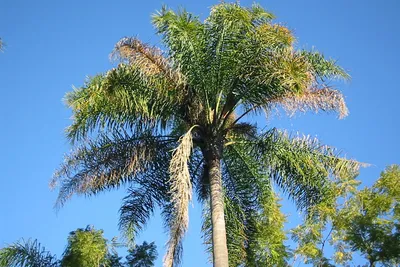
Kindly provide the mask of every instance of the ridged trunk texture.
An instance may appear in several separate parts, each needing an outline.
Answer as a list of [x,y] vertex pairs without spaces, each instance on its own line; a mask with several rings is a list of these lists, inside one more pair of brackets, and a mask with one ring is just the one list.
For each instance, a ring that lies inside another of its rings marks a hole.
[[209,171],[210,187],[210,200],[211,208],[212,230],[213,252],[213,267],[228,267],[228,253],[227,244],[225,223],[224,212],[224,200],[222,184],[221,168],[220,159],[218,156],[212,155],[208,160]]

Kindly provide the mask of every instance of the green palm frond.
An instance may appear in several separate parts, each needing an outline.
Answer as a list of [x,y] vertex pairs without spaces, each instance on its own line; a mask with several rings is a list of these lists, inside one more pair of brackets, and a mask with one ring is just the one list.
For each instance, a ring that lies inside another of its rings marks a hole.
[[120,211],[119,227],[129,244],[134,243],[135,238],[138,233],[143,230],[154,211],[157,206],[163,208],[170,204],[169,185],[169,164],[172,154],[168,150],[163,157],[158,157],[154,164],[152,164],[151,171],[147,171],[138,176],[135,185],[132,185],[128,190],[128,195],[123,200]]
[[59,263],[55,256],[49,252],[36,240],[30,240],[26,241],[22,240],[22,241],[12,244],[7,247],[0,249],[0,266],[5,267],[13,266],[20,267],[55,267],[59,266]]
[[188,84],[202,84],[204,79],[201,75],[203,71],[198,68],[204,68],[204,52],[202,51],[204,47],[204,39],[203,26],[197,17],[183,9],[176,13],[164,6],[158,13],[153,15],[152,22],[157,31],[158,34],[162,36],[163,41],[166,45],[170,59],[170,60],[174,65],[183,75]]
[[174,96],[176,96],[174,88],[169,81],[157,74],[151,74],[144,73],[140,66],[120,64],[117,68],[111,70],[105,74],[96,76],[86,82],[85,86],[67,94],[65,100],[68,106],[74,111],[73,122],[67,130],[68,137],[72,140],[81,140],[96,129],[100,130],[111,129],[119,129],[126,127],[133,129],[137,132],[149,130],[155,131],[159,131],[159,126],[164,124],[173,114],[174,108],[177,102]]
[[74,194],[92,195],[106,189],[117,188],[124,183],[130,182],[134,182],[138,183],[145,182],[143,175],[149,175],[163,164],[162,160],[168,160],[171,148],[177,138],[166,136],[153,136],[149,133],[141,135],[132,135],[126,132],[121,133],[113,133],[111,136],[103,135],[93,141],[91,140],[77,148],[74,152],[67,156],[64,163],[54,175],[51,185],[54,187],[59,183],[60,192],[56,204],[59,208]]
[[149,182],[149,185],[143,186],[136,188],[132,187],[128,189],[128,195],[123,200],[120,211],[119,227],[129,244],[134,243],[135,238],[138,233],[143,230],[154,211],[157,205],[162,205],[163,196],[167,190],[164,184],[159,182]]
[[323,55],[316,51],[304,51],[304,50],[297,53],[304,57],[305,57],[310,64],[312,68],[314,75],[324,81],[328,79],[341,79],[346,80],[350,79],[350,75],[341,67],[337,65],[336,61],[329,59],[325,59]]
[[138,245],[134,248],[129,250],[129,254],[127,257],[127,265],[130,267],[150,267],[154,266],[154,262],[158,255],[156,247],[156,245],[152,241],[149,245],[145,240],[142,245]]
[[254,143],[254,157],[258,158],[271,174],[276,184],[295,201],[300,209],[307,209],[320,202],[330,195],[329,191],[332,184],[330,178],[336,176],[345,178],[352,177],[357,173],[361,164],[357,161],[341,158],[336,150],[320,143],[317,139],[308,137],[296,137],[292,138],[287,134],[273,129],[260,136],[257,142]]

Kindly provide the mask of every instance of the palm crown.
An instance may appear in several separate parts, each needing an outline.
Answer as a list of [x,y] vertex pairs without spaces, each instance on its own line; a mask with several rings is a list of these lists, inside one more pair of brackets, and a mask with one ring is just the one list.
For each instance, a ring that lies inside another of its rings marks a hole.
[[[213,258],[215,266],[227,266],[228,257],[226,247],[231,251],[235,249],[241,253],[230,253],[230,264],[239,264],[249,258],[251,253],[248,249],[257,233],[256,218],[267,215],[276,199],[271,188],[274,182],[304,210],[319,202],[329,200],[330,176],[347,176],[357,171],[358,163],[338,157],[334,149],[322,145],[315,139],[291,136],[275,129],[270,129],[263,133],[245,118],[250,114],[258,114],[263,111],[269,114],[277,107],[282,107],[290,113],[309,110],[337,111],[340,117],[347,116],[347,109],[341,93],[325,84],[328,80],[349,77],[334,61],[325,59],[320,53],[294,49],[294,36],[286,27],[272,23],[273,15],[256,4],[247,9],[235,4],[224,3],[212,7],[210,15],[204,22],[184,10],[177,12],[164,8],[153,16],[153,23],[165,46],[164,51],[144,43],[136,38],[123,38],[116,45],[112,55],[120,60],[120,64],[106,73],[90,78],[84,86],[67,94],[66,102],[73,112],[73,121],[67,132],[69,138],[77,143],[76,150],[69,155],[54,176],[53,185],[60,184],[60,191],[57,203],[61,205],[75,193],[90,195],[128,183],[130,187],[121,209],[120,226],[130,238],[144,226],[157,205],[161,207],[170,236],[164,263],[168,267],[178,262],[182,248],[181,240],[188,226],[188,205],[192,196],[192,185],[204,206],[205,218],[205,232],[213,244]],[[229,233],[227,242],[225,230]]]

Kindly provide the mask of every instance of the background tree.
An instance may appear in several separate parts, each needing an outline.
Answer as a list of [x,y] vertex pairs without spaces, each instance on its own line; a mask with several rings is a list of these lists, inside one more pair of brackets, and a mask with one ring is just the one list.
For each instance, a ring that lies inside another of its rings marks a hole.
[[127,255],[126,260],[127,260],[126,265],[130,267],[149,267],[154,266],[154,262],[156,259],[158,255],[156,248],[156,245],[152,241],[149,245],[145,240],[142,245],[137,245],[133,248],[129,250],[128,251],[129,254]]
[[[359,252],[367,258],[369,267],[375,266],[379,263],[385,266],[398,266],[400,262],[400,239],[399,208],[400,192],[399,188],[400,182],[400,168],[397,164],[387,167],[373,186],[358,190],[359,181],[351,179],[337,183],[336,190],[337,202],[335,208],[320,204],[316,206],[314,218],[309,218],[292,232],[294,240],[298,242],[298,246],[295,251],[295,255],[303,257],[306,263],[312,263],[316,266],[320,266],[322,262],[328,263],[332,262],[343,265],[352,260],[352,252]],[[329,243],[336,250],[330,260],[324,254],[325,243]]]
[[86,267],[101,266],[105,264],[108,251],[107,240],[103,236],[103,230],[95,230],[93,227],[89,226],[85,229],[78,229],[75,231],[71,232],[68,238],[68,243],[64,253],[63,258],[61,262],[62,266],[68,267],[79,266]]
[[[102,230],[97,230],[88,225],[85,229],[78,229],[70,233],[68,239],[68,243],[64,252],[61,260],[57,260],[56,256],[52,254],[42,247],[37,240],[19,241],[4,248],[0,249],[0,267],[62,267],[76,266],[83,267],[87,266],[94,267],[121,267],[126,266],[121,262],[121,258],[114,249],[116,243],[114,239],[110,243],[104,238]],[[148,262],[152,262],[156,256],[154,242],[147,246],[148,250]]]
[[[77,144],[75,152],[66,157],[65,162],[54,176],[53,185],[60,184],[60,191],[57,203],[60,207],[74,194],[92,195],[128,183],[131,187],[121,209],[120,227],[128,237],[132,237],[143,228],[156,206],[160,206],[170,233],[164,264],[168,266],[179,262],[182,249],[181,240],[188,227],[188,205],[192,198],[192,186],[204,205],[205,231],[206,243],[212,243],[214,267],[240,264],[251,258],[249,246],[263,229],[257,222],[260,216],[274,212],[272,186],[279,186],[304,212],[322,201],[329,201],[330,177],[347,176],[357,171],[358,162],[339,158],[334,149],[321,145],[317,140],[306,137],[292,136],[272,128],[261,133],[257,126],[245,120],[248,115],[263,112],[271,116],[275,108],[282,107],[290,113],[309,110],[337,111],[342,118],[348,114],[341,92],[325,85],[329,80],[349,77],[334,61],[325,59],[320,53],[294,49],[295,38],[287,28],[272,22],[273,15],[257,5],[247,8],[234,4],[223,3],[212,7],[210,16],[204,21],[184,10],[177,12],[164,8],[153,17],[153,23],[164,43],[166,51],[148,45],[135,38],[124,38],[116,44],[114,55],[122,61],[116,68],[88,80],[84,86],[66,95],[66,103],[73,110],[74,119],[68,130],[68,137]],[[283,246],[270,247],[276,255]],[[228,260],[228,248],[232,253]]]
[[109,267],[122,267],[126,266],[122,263],[122,257],[119,256],[118,253],[114,252],[107,254],[107,257],[106,262],[107,260],[106,266]]
[[26,241],[22,240],[4,248],[0,249],[0,267],[8,267],[12,266],[19,267],[55,267],[59,266],[59,262],[56,257],[49,252],[36,240],[30,240]]
[[[343,264],[352,259],[352,254],[348,246],[344,241],[344,236],[339,225],[343,219],[340,215],[342,211],[347,208],[350,204],[349,200],[353,194],[357,193],[357,187],[360,183],[355,176],[344,176],[345,178],[336,177],[330,191],[331,198],[335,201],[321,202],[312,208],[304,219],[304,223],[291,230],[292,239],[297,243],[297,247],[293,251],[294,260],[302,259],[306,263],[310,263],[316,266],[328,266],[332,260],[338,264]],[[335,253],[333,259],[326,258],[324,249],[329,245],[335,248]]]
[[400,165],[391,165],[385,170],[371,188],[365,188],[356,193],[351,200],[350,205],[340,213],[342,219],[343,225],[339,225],[343,228],[345,242],[348,243],[353,251],[358,251],[365,256],[369,263],[370,267],[374,267],[377,263],[381,263],[386,266],[400,266]]

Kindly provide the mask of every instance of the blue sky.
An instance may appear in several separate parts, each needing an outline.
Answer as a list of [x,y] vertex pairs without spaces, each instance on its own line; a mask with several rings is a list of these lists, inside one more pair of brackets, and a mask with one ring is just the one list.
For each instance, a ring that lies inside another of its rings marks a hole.
[[[57,193],[49,191],[48,182],[63,157],[71,148],[64,135],[64,129],[70,122],[70,112],[62,103],[63,94],[71,90],[72,85],[81,86],[86,76],[105,71],[111,67],[108,56],[116,42],[123,36],[137,36],[148,43],[161,44],[150,23],[150,15],[164,3],[173,8],[182,6],[204,18],[208,15],[210,6],[218,1],[127,1],[123,0],[107,1],[2,0],[0,4],[0,35],[6,44],[5,52],[0,54],[0,88],[2,99],[0,106],[0,212],[0,247],[21,238],[36,238],[52,252],[61,256],[69,231],[91,224],[104,230],[107,239],[117,235],[118,210],[124,190],[108,192],[93,198],[76,197],[57,213],[53,208]],[[400,28],[397,16],[400,10],[400,2],[396,0],[352,0],[321,1],[315,0],[292,1],[286,0],[271,0],[258,2],[277,16],[276,20],[293,30],[298,39],[298,46],[302,48],[314,48],[335,59],[352,75],[352,81],[338,85],[345,95],[350,112],[349,117],[339,121],[334,114],[306,114],[288,118],[283,114],[266,122],[269,126],[281,128],[316,136],[325,143],[339,148],[349,157],[372,164],[369,168],[363,169],[359,177],[365,185],[371,185],[386,165],[399,163],[399,116],[400,108],[399,66]],[[183,266],[209,266],[200,237],[200,205],[195,202],[191,211],[190,229],[185,239]],[[156,266],[161,266],[166,238],[159,217],[155,216],[139,240],[156,241],[160,255]],[[298,223],[298,214],[288,207],[286,211],[292,215],[289,219],[292,225]],[[241,5],[250,5],[253,1],[241,1]]]

